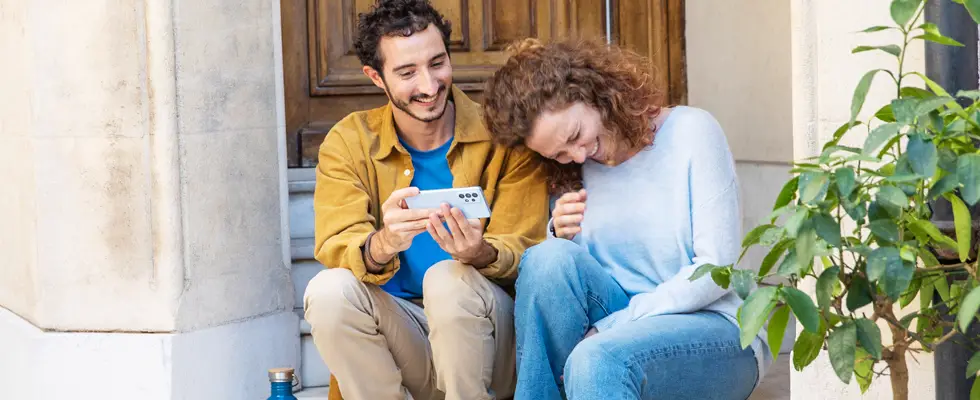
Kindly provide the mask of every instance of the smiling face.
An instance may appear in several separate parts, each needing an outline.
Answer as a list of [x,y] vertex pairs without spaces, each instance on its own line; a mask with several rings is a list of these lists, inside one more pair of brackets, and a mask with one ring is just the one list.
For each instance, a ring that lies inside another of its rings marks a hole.
[[365,71],[378,87],[383,88],[396,109],[419,121],[430,122],[437,120],[445,113],[452,81],[452,67],[442,34],[435,25],[430,24],[426,29],[407,36],[384,36],[379,43],[379,52],[383,61],[383,76],[369,67],[364,67]]
[[533,123],[530,136],[526,140],[525,144],[530,149],[547,158],[555,160],[563,164],[574,162],[580,164],[589,159],[605,164],[609,159],[610,144],[606,142],[608,137],[602,121],[602,116],[595,108],[588,106],[581,102],[577,102],[562,109],[545,111],[541,113]]

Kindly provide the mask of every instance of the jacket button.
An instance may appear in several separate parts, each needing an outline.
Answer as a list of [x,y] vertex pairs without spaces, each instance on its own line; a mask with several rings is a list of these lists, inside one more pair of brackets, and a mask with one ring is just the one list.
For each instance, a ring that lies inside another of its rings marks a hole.
[[404,171],[404,175],[407,176],[409,176],[411,174],[411,170],[409,169],[405,169]]

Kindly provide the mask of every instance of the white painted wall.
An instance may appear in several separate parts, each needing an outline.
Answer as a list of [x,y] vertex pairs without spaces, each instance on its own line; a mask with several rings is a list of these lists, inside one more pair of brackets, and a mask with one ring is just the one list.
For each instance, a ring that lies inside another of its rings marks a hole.
[[[773,203],[788,175],[789,163],[793,158],[793,146],[791,100],[791,58],[789,52],[789,6],[788,2],[767,0],[707,1],[686,1],[686,42],[689,104],[710,111],[723,127],[736,160],[741,189],[743,231],[747,231],[758,225],[770,214]],[[767,250],[761,248],[751,249],[743,261],[743,265],[759,265]]]

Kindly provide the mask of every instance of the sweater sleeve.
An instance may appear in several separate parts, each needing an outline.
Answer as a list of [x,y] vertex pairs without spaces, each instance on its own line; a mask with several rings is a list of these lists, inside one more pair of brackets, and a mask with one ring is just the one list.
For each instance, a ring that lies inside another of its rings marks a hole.
[[702,154],[691,158],[688,177],[691,196],[691,218],[693,241],[693,256],[690,264],[680,266],[672,276],[668,277],[651,292],[641,293],[632,297],[628,307],[610,315],[594,324],[598,330],[604,330],[625,322],[652,316],[695,312],[704,308],[726,295],[729,291],[718,286],[708,275],[693,281],[688,280],[696,269],[705,264],[712,264],[721,266],[736,263],[740,249],[741,227],[739,188],[734,168],[734,162],[720,129],[715,125],[706,127],[714,131],[701,146]]

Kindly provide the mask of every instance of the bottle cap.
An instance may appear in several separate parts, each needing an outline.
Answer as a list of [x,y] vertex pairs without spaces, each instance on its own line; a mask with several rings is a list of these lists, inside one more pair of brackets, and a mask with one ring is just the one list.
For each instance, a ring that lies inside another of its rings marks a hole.
[[294,368],[273,368],[268,371],[269,380],[272,382],[292,382],[294,375]]

